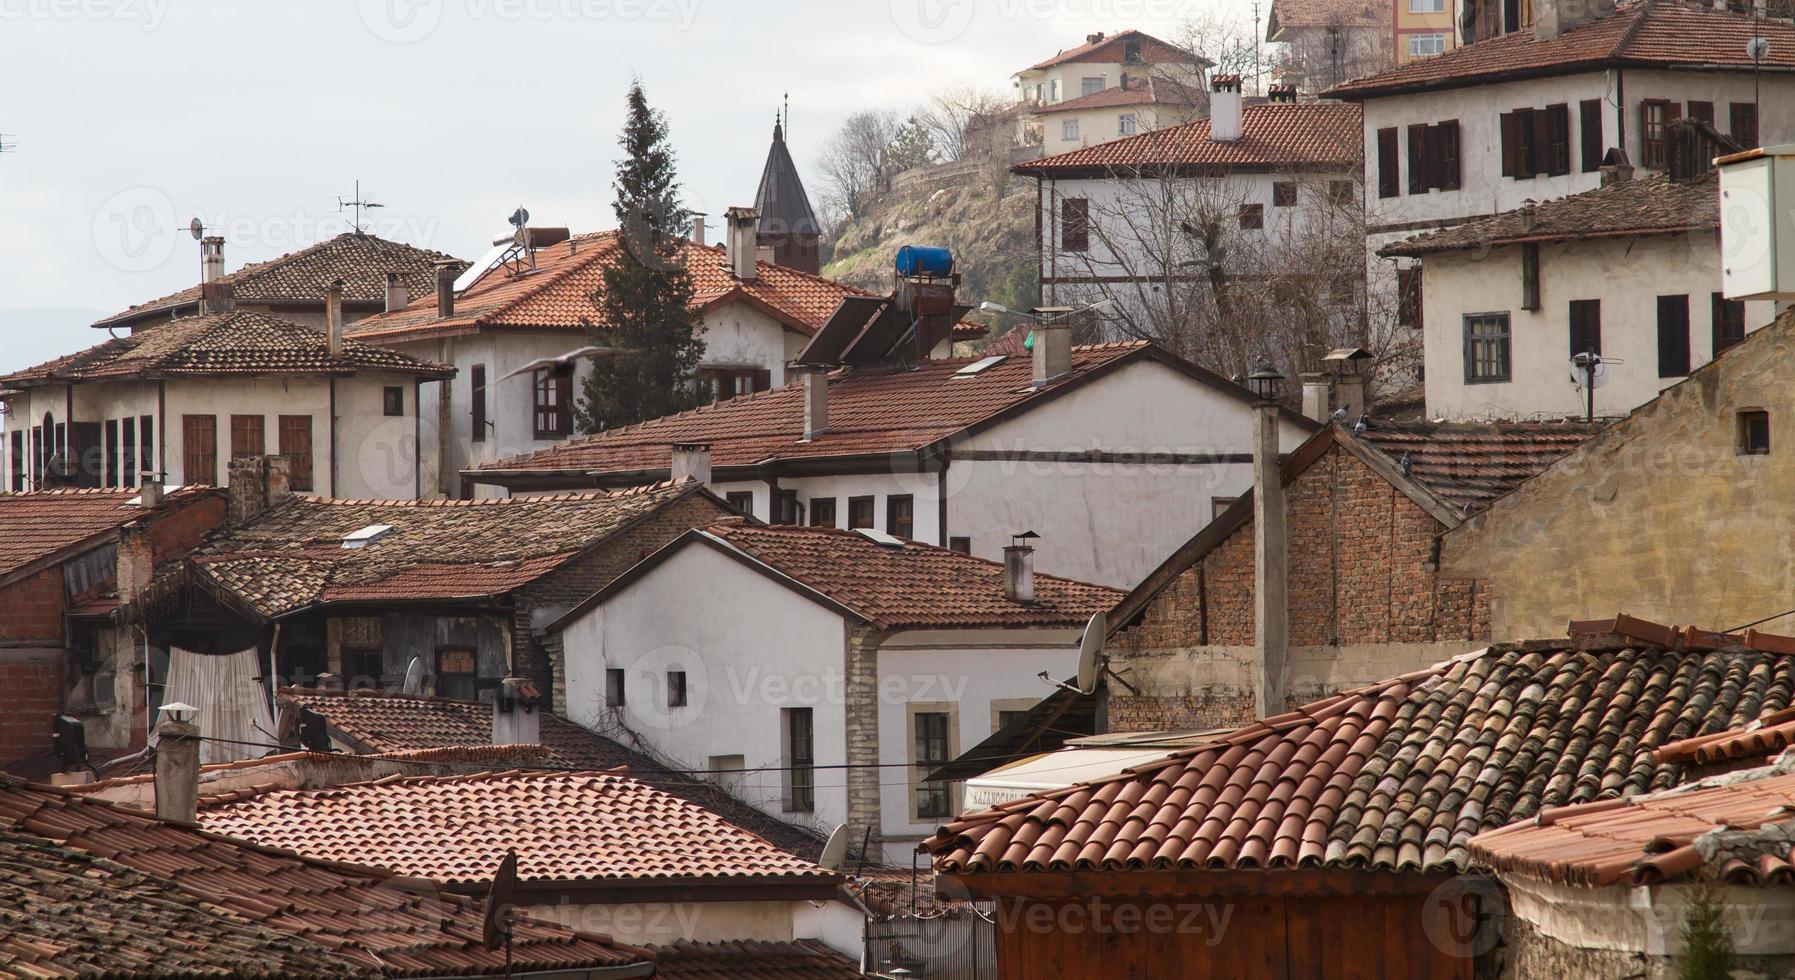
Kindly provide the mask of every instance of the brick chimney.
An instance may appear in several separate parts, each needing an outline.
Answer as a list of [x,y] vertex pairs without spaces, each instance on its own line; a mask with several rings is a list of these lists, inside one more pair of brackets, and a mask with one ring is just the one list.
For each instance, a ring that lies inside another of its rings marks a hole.
[[436,260],[434,264],[436,279],[436,289],[438,313],[439,320],[451,318],[455,315],[455,292],[454,285],[460,274],[458,270],[460,263],[454,260]]
[[290,464],[285,456],[243,456],[228,463],[229,484],[227,492],[229,521],[233,524],[240,524],[253,519],[266,511],[287,501],[293,496],[290,481]]
[[1533,24],[1536,41],[1542,41],[1552,38],[1572,29],[1613,13],[1615,9],[1615,0],[1534,0],[1534,17]]
[[1032,532],[1024,532],[1013,537],[1011,544],[1004,548],[1003,588],[1006,599],[1021,603],[1033,603],[1036,599],[1033,559],[1034,549],[1030,542],[1039,537]]
[[333,282],[327,287],[326,302],[326,327],[329,351],[333,357],[341,354],[343,342],[344,317],[342,304],[344,284],[342,279]]
[[202,256],[202,284],[215,282],[224,275],[224,259],[223,254],[224,238],[220,236],[206,236],[201,240]]
[[726,242],[727,256],[730,268],[735,278],[745,282],[755,281],[758,277],[757,262],[757,243],[758,213],[754,208],[737,206],[726,209],[725,218],[727,223]]
[[691,480],[707,486],[711,483],[711,446],[707,443],[680,443],[672,445],[671,472],[671,479],[675,482]]
[[1071,352],[1071,328],[1064,320],[1053,322],[1036,323],[1033,330],[1034,339],[1033,352],[1033,386],[1040,387],[1070,372],[1072,367]]
[[1275,397],[1257,399],[1253,409],[1253,474],[1255,573],[1255,620],[1254,683],[1257,713],[1261,718],[1283,712],[1289,629],[1288,590],[1287,515],[1279,459],[1280,406]]
[[215,281],[201,284],[200,313],[205,314],[220,314],[232,312],[235,308],[234,287],[229,282]]
[[529,679],[517,677],[508,677],[503,679],[493,701],[492,718],[492,745],[540,744],[541,696]]
[[200,731],[197,725],[176,719],[177,715],[190,713],[192,709],[182,705],[185,711],[174,710],[177,706],[165,705],[162,710],[165,719],[158,725],[154,785],[156,815],[164,819],[192,823],[196,821],[200,758]]
[[116,548],[116,582],[120,603],[129,603],[150,585],[154,575],[154,555],[152,530],[147,523],[134,521],[121,527]]
[[1243,128],[1242,82],[1239,75],[1225,74],[1213,77],[1210,107],[1210,139],[1216,142],[1233,142],[1242,138]]
[[828,420],[829,377],[827,368],[818,366],[805,366],[798,369],[802,375],[804,398],[804,441],[811,441],[828,430]]
[[400,274],[396,272],[388,272],[386,276],[385,299],[384,310],[388,312],[404,309],[410,301],[409,290]]

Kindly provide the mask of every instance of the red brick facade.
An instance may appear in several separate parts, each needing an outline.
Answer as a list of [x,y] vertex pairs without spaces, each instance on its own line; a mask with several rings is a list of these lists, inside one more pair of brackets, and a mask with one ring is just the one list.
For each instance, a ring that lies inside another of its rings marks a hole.
[[63,639],[64,589],[61,565],[54,565],[36,574],[0,588],[0,644],[39,643],[48,646],[60,646]]
[[0,687],[5,693],[6,710],[0,713],[0,764],[47,751],[50,747],[50,716],[61,710],[64,670],[61,654],[0,650]]

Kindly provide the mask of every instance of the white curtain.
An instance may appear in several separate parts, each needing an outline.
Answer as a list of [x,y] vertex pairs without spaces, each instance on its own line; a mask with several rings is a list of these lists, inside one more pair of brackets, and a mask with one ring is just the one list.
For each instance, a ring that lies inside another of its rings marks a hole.
[[161,703],[182,702],[198,709],[192,720],[202,736],[200,759],[202,765],[256,758],[268,754],[276,740],[267,687],[261,679],[258,651],[253,648],[229,655],[206,655],[171,647],[167,680]]

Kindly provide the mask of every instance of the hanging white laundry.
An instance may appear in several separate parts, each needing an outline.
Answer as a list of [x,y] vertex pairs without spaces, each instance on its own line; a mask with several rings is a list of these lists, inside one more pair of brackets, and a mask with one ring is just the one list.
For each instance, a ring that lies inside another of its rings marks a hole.
[[163,704],[181,702],[198,708],[192,722],[198,726],[202,738],[200,760],[202,765],[256,758],[270,753],[276,731],[268,698],[268,689],[262,681],[259,652],[252,648],[234,654],[208,655],[171,647],[166,686],[163,693]]

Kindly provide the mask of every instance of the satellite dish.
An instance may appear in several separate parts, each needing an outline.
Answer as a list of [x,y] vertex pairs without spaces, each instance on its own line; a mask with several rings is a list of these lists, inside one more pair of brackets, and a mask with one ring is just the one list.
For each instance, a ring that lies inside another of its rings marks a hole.
[[520,229],[527,225],[530,215],[527,209],[521,206],[511,214],[507,220],[512,226]]
[[202,240],[204,233],[204,227],[201,221],[198,217],[194,217],[191,221],[188,229],[195,240]]
[[1579,354],[1572,357],[1570,363],[1570,374],[1572,382],[1580,387],[1600,389],[1606,386],[1608,379],[1608,362],[1599,355]]
[[843,823],[833,830],[823,848],[817,863],[821,867],[831,870],[839,870],[845,861],[847,853],[849,827]]
[[1102,610],[1092,615],[1086,626],[1081,640],[1077,682],[1078,692],[1085,694],[1094,693],[1097,684],[1100,658],[1104,650],[1107,631],[1107,616]]
[[1745,49],[1748,58],[1755,62],[1761,62],[1767,57],[1769,50],[1769,42],[1767,38],[1760,36],[1752,38],[1746,42]]
[[402,693],[407,695],[420,696],[425,694],[426,671],[421,657],[413,657],[408,666],[402,688]]

